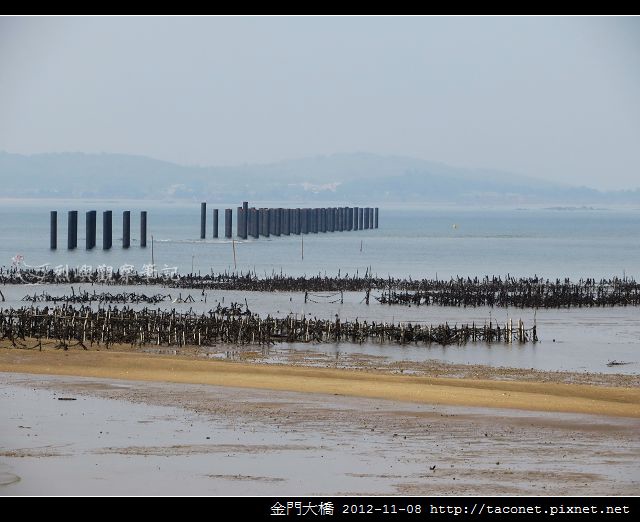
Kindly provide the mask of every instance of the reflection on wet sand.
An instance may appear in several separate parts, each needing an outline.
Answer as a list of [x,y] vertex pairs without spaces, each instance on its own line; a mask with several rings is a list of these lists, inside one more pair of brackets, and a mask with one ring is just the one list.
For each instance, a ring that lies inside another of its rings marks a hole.
[[[636,464],[640,451],[638,419],[411,404],[377,399],[200,385],[118,381],[104,379],[2,374],[0,438],[4,454],[0,458],[0,494],[342,494],[506,494],[607,495],[636,494],[640,485],[640,473]],[[43,441],[65,453],[57,456],[39,454]],[[28,456],[6,456],[15,449],[38,450]],[[57,396],[75,396],[77,401],[59,402]],[[22,479],[8,484],[7,476]]]

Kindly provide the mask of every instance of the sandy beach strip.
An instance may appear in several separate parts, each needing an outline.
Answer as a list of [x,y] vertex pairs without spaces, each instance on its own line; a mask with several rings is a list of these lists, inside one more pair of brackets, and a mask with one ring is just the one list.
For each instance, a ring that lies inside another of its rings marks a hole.
[[387,399],[426,404],[505,408],[538,411],[583,413],[640,418],[640,389],[623,387],[614,388],[577,384],[565,384],[538,382],[513,382],[479,379],[463,379],[381,374],[371,371],[299,367],[280,365],[259,365],[131,352],[104,351],[33,351],[13,349],[0,349],[0,371],[53,375],[65,375],[147,381],[200,384],[330,394]]

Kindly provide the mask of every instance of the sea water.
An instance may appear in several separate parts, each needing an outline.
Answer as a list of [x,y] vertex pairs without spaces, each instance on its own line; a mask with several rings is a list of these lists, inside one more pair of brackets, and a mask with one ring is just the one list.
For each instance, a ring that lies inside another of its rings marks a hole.
[[[80,201],[5,201],[0,204],[0,265],[9,266],[16,255],[22,255],[26,264],[70,267],[108,265],[116,269],[125,264],[133,265],[137,270],[152,262],[151,239],[153,235],[153,260],[157,269],[176,267],[179,272],[255,271],[259,275],[281,272],[292,275],[341,274],[363,274],[368,270],[382,277],[447,278],[454,276],[513,275],[576,279],[582,277],[640,276],[640,209],[548,208],[511,209],[444,207],[380,207],[379,229],[344,232],[322,233],[241,240],[235,238],[236,203],[234,207],[234,240],[224,238],[224,205],[217,205],[220,210],[219,239],[212,239],[211,204],[207,210],[207,239],[200,240],[200,207],[198,202]],[[85,250],[85,210],[98,210],[97,244],[94,250]],[[67,210],[78,210],[78,249],[67,250]],[[113,248],[102,251],[102,210],[113,210]],[[58,249],[49,250],[49,210],[58,210]],[[131,248],[122,249],[122,210],[131,210]],[[146,248],[139,248],[139,210],[148,210],[148,240]],[[261,203],[255,206],[294,206],[277,203]]]
[[[100,201],[78,202],[50,201],[4,201],[0,208],[0,265],[10,266],[18,254],[26,265],[60,267],[134,266],[138,271],[151,262],[151,235],[156,269],[175,268],[180,272],[254,271],[260,276],[282,273],[293,275],[363,275],[368,271],[375,275],[418,278],[481,277],[485,275],[539,276],[553,279],[624,276],[640,279],[640,208],[538,208],[380,207],[379,229],[286,236],[244,240],[211,239],[211,204],[208,209],[207,239],[199,240],[200,203]],[[286,349],[318,351],[325,354],[360,353],[384,357],[390,360],[423,360],[434,359],[449,362],[538,369],[640,374],[640,311],[636,307],[556,310],[383,306],[373,299],[370,307],[361,303],[363,294],[347,293],[343,303],[305,303],[303,294],[264,294],[248,292],[209,292],[207,304],[197,292],[192,292],[197,303],[177,307],[204,310],[221,300],[247,302],[252,310],[265,315],[308,314],[325,318],[337,315],[347,320],[360,319],[454,324],[523,319],[527,328],[536,320],[541,341],[538,345],[513,346],[472,343],[463,347],[424,347],[363,344],[290,346]],[[84,247],[84,210],[98,210],[97,248],[88,252]],[[113,249],[104,252],[101,247],[101,210],[113,210]],[[66,249],[66,210],[79,209],[77,250]],[[42,287],[5,287],[6,305],[20,306],[22,295],[42,292]],[[132,210],[132,243],[130,249],[121,249],[121,211]],[[49,250],[49,210],[58,210],[58,250]],[[139,210],[148,210],[148,247],[139,247]],[[53,294],[70,293],[68,285],[46,290]],[[255,206],[293,207],[279,202],[261,202]],[[224,235],[223,210],[230,205],[220,205],[220,235]],[[88,291],[122,291],[109,287],[88,287]],[[607,367],[608,361],[631,362],[624,366]],[[168,289],[131,289],[147,293],[163,292]]]

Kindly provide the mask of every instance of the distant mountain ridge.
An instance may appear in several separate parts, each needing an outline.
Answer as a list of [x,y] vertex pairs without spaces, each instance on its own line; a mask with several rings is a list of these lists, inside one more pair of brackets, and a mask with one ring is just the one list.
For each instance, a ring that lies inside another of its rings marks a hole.
[[573,204],[606,203],[621,204],[640,203],[640,190],[602,192],[591,188],[570,186],[494,170],[461,168],[419,159],[397,156],[383,156],[365,153],[341,154],[294,159],[267,164],[228,166],[185,166],[146,157],[121,154],[49,153],[28,155],[0,152],[0,197],[54,197],[164,199],[189,199],[214,201],[227,201],[247,199],[258,200],[385,202],[417,202],[475,204],[566,203]]

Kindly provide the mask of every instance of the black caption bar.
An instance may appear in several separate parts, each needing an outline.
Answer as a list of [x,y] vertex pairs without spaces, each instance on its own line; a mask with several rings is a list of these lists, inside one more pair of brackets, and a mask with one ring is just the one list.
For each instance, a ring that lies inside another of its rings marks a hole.
[[[148,516],[155,511],[160,514],[173,507],[187,510],[191,513],[211,512],[217,515],[252,520],[299,520],[333,521],[338,520],[429,520],[433,522],[444,520],[481,520],[506,521],[508,517],[545,519],[550,521],[563,520],[579,521],[599,517],[612,522],[632,519],[636,520],[639,513],[639,497],[498,497],[386,496],[352,497],[321,496],[297,497],[283,495],[271,497],[126,497],[92,497],[91,502],[100,505],[101,512],[106,516],[119,513],[124,507],[143,508]],[[39,499],[46,502],[72,502],[75,507],[86,499],[78,498],[49,498]],[[13,501],[20,501],[20,497],[15,497]],[[35,499],[29,498],[30,506]]]

